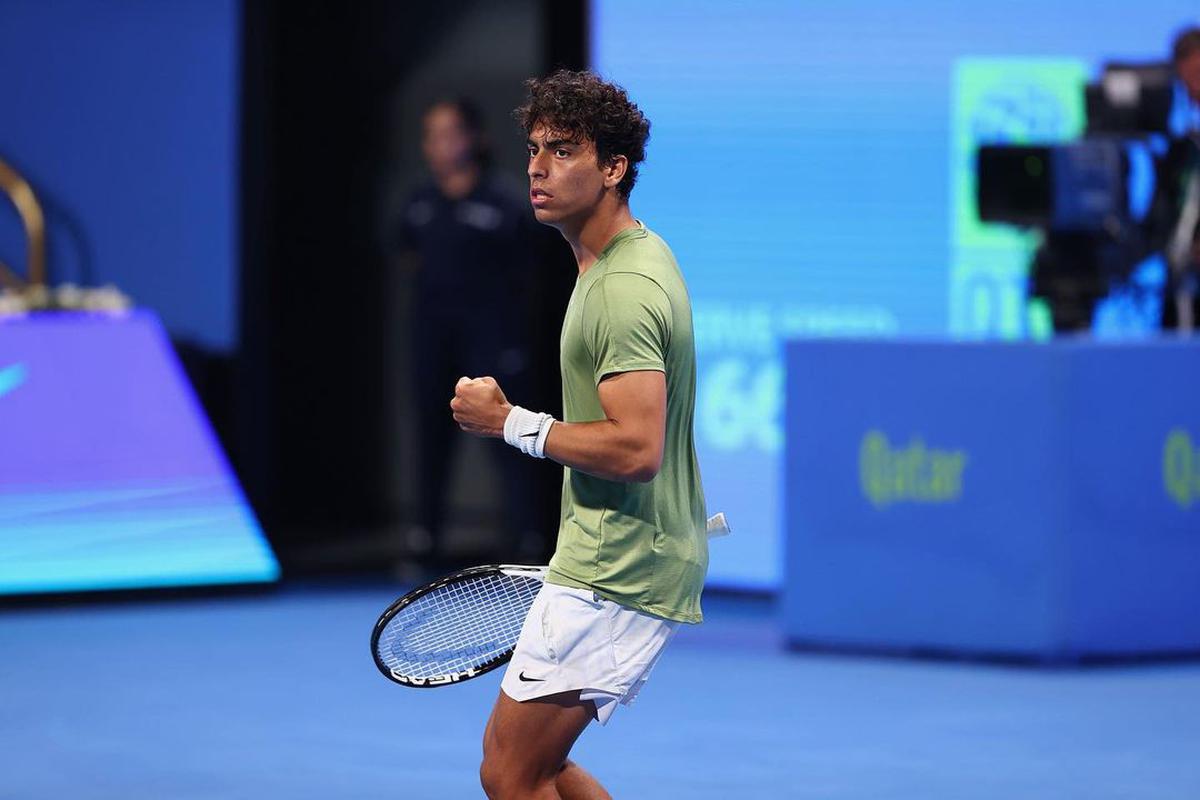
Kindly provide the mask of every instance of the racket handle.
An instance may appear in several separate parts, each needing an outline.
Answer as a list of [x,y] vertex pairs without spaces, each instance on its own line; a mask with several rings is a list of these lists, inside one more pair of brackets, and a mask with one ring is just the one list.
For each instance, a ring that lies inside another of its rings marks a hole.
[[708,518],[706,526],[707,534],[710,539],[722,536],[728,535],[731,531],[724,513],[719,511],[718,513]]

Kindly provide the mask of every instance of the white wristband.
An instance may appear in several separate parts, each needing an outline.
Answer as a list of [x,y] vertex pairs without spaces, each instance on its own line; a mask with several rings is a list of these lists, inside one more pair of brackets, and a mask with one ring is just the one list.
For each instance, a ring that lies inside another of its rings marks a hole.
[[529,455],[539,458],[544,458],[544,447],[550,428],[555,420],[551,415],[527,410],[514,404],[507,417],[504,426],[504,440],[510,445]]

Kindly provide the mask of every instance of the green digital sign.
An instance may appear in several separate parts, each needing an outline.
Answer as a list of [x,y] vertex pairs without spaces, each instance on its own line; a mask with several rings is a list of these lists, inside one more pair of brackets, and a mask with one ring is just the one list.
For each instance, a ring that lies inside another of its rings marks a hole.
[[[1045,338],[1050,335],[1049,314],[1041,304],[1027,302],[1025,284],[1031,259],[1040,235],[1005,225],[981,222],[976,205],[976,152],[984,144],[1026,144],[1064,142],[1078,136],[1085,127],[1084,88],[1089,74],[1086,63],[1074,59],[966,58],[956,62],[952,84],[951,169],[951,232],[949,328],[952,335],[967,338]],[[1026,169],[1035,172],[1047,168],[1042,163],[1026,163]]]

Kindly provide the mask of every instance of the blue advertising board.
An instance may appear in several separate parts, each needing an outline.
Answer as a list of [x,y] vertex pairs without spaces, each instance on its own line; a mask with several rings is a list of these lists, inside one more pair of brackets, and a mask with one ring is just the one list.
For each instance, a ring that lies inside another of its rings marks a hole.
[[37,315],[23,319],[0,321],[0,594],[273,581],[280,569],[192,392],[156,316],[140,311],[125,318],[69,314]]
[[787,635],[792,642],[892,648],[925,648],[1058,659],[1095,655],[1200,650],[1200,414],[1200,344],[1178,341],[1111,343],[1059,341],[1043,344],[797,341],[787,345],[784,609]]

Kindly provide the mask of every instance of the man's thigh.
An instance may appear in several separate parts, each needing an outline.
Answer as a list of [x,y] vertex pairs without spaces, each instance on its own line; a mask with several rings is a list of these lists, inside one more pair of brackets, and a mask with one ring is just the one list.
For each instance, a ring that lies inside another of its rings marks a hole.
[[579,700],[579,691],[564,692],[518,703],[501,690],[486,727],[484,737],[484,760],[488,768],[497,770],[523,784],[531,785],[541,779],[553,778],[565,762],[574,743],[585,728],[595,717],[595,706],[591,700]]

